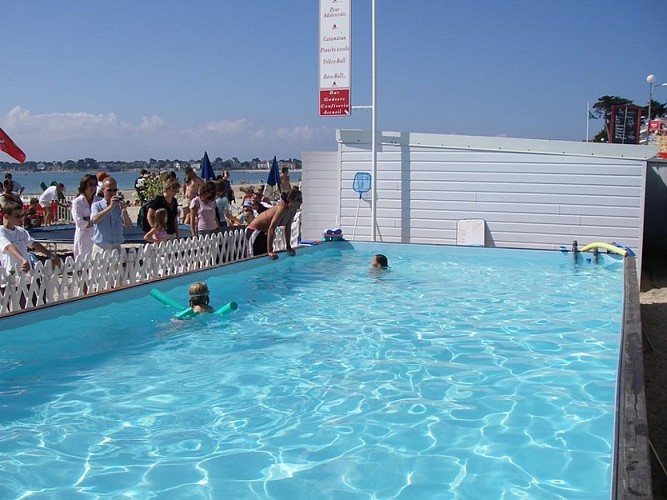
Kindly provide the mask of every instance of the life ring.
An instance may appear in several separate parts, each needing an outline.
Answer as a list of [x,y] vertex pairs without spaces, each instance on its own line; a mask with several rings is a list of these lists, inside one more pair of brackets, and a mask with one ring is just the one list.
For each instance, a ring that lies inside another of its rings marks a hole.
[[[151,289],[150,295],[162,303],[166,305],[179,310],[179,312],[174,317],[178,319],[189,319],[196,315],[192,308],[189,307],[185,308],[176,301],[165,295],[157,289]],[[238,304],[232,301],[212,313],[214,314],[223,315],[235,310],[238,309]]]
[[609,253],[614,253],[625,257],[628,255],[628,251],[625,249],[611,244],[600,242],[594,242],[583,247],[580,251],[584,252],[592,250],[596,248],[606,249]]

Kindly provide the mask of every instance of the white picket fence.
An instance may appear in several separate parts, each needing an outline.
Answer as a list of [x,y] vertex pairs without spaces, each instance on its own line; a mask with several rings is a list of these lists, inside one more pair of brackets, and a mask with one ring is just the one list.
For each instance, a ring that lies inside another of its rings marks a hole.
[[[193,271],[202,270],[246,259],[248,254],[244,227],[215,234],[148,244],[134,248],[107,251],[75,261],[70,256],[64,260],[61,267],[53,268],[51,261],[37,263],[33,269],[28,272],[9,270],[0,267],[0,316],[46,304],[51,304],[97,292],[101,292],[170,276],[174,276]],[[286,249],[283,227],[277,229],[274,245],[275,252]],[[299,222],[295,217],[291,247],[298,247]]]

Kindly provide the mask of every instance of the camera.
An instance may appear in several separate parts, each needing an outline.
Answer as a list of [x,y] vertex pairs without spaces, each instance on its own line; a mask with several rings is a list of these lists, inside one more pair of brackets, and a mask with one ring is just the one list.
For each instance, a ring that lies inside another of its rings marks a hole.
[[124,201],[124,195],[123,193],[119,191],[116,195],[116,197],[119,202]]

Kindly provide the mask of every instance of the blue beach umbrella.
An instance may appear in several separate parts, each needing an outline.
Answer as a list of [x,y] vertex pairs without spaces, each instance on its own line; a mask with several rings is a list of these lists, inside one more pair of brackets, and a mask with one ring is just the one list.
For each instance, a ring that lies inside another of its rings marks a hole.
[[269,192],[271,194],[279,193],[280,191],[279,182],[280,184],[280,174],[277,160],[275,155],[272,162],[272,163],[267,181],[267,185],[270,187]]
[[211,180],[215,179],[215,174],[213,170],[212,166],[206,151],[205,152],[201,166],[201,178],[205,180]]

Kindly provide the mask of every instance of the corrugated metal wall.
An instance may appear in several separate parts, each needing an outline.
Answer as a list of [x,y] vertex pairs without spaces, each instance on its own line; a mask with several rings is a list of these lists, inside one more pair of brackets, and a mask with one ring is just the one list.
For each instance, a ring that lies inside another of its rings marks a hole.
[[[378,240],[389,242],[422,243],[455,245],[457,241],[457,220],[477,218],[486,220],[486,246],[543,249],[556,249],[561,245],[570,246],[575,238],[582,245],[596,241],[619,242],[638,250],[642,238],[643,204],[646,158],[656,154],[651,147],[500,138],[490,138],[383,132],[378,150],[377,173],[378,202],[377,206]],[[370,135],[367,131],[338,131],[339,155],[312,153],[304,156],[303,184],[306,208],[318,204],[317,215],[311,219],[304,207],[304,231],[305,238],[315,238],[337,218],[345,235],[350,238],[354,230],[359,195],[352,190],[354,174],[360,171],[371,172]],[[367,192],[361,200],[355,239],[368,241],[371,235],[371,196]],[[338,176],[337,201],[327,192],[323,197],[320,182],[335,186],[330,172],[335,170]]]

